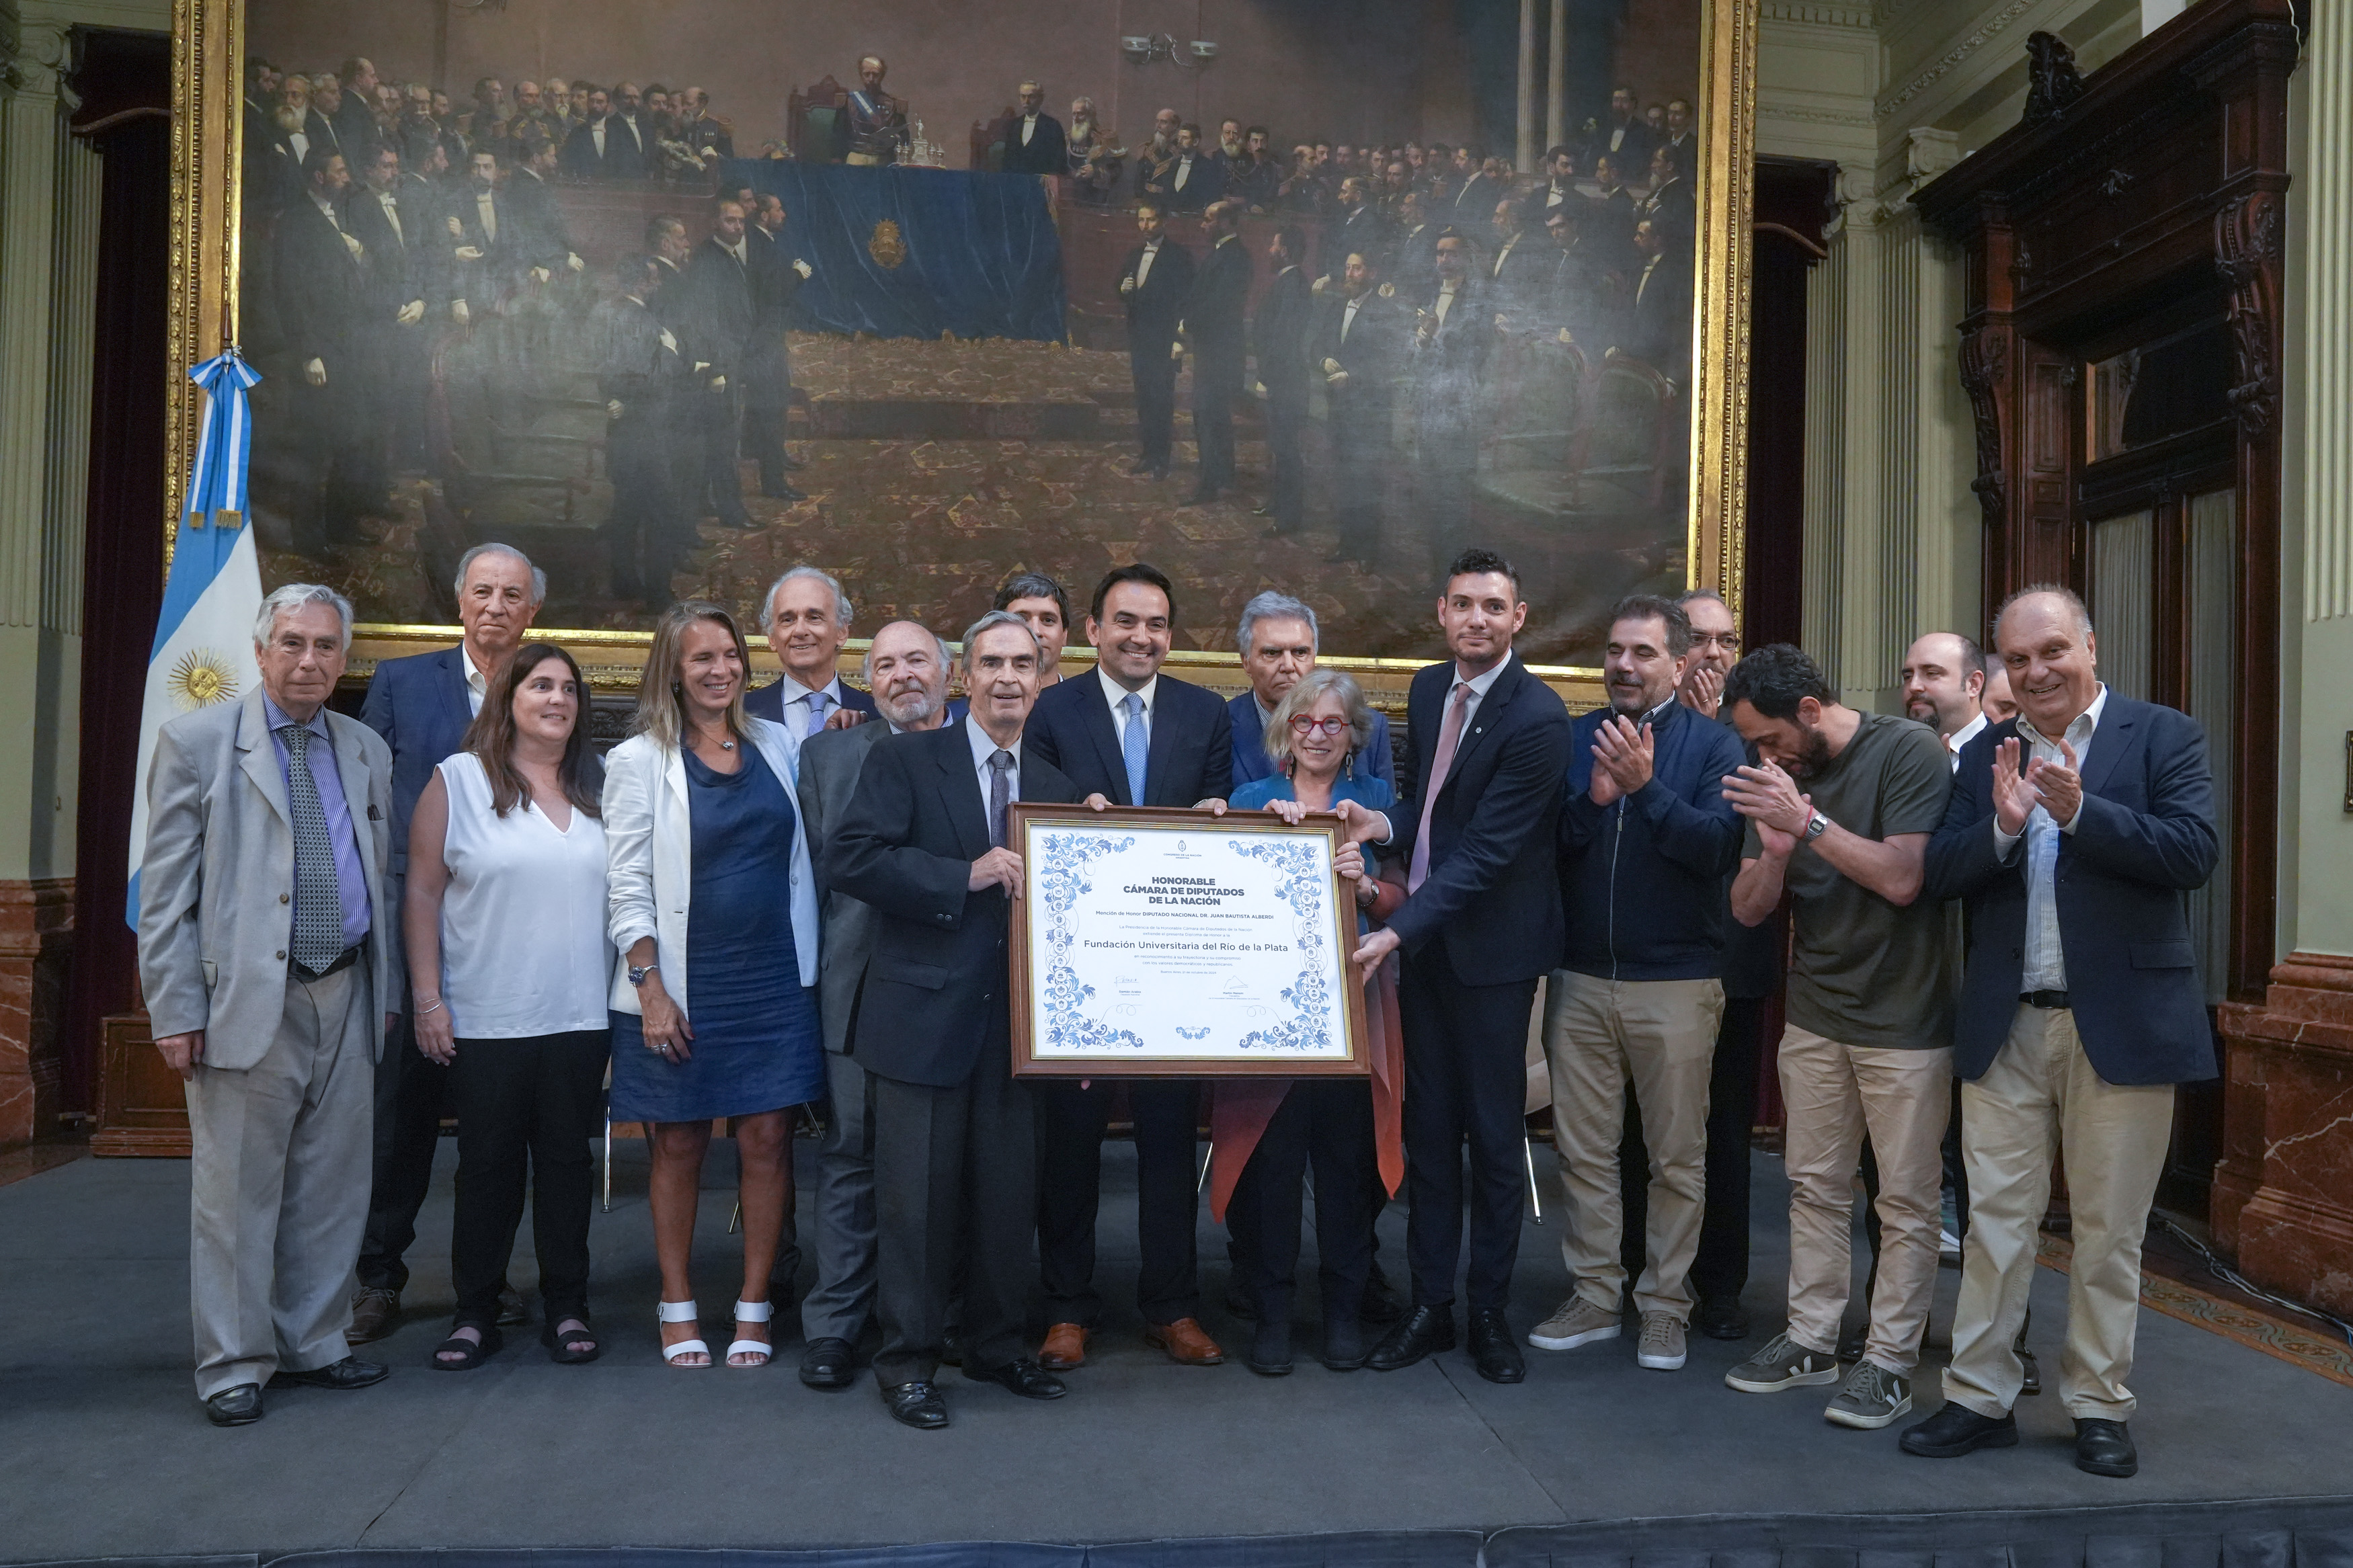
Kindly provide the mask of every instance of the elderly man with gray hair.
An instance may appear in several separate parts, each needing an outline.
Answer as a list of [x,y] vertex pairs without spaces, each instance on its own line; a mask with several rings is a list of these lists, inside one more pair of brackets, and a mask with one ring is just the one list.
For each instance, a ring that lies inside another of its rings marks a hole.
[[159,1053],[185,1081],[192,1139],[191,1288],[198,1395],[216,1426],[259,1421],[265,1384],[355,1389],[383,1379],[386,1367],[351,1357],[343,1291],[368,1213],[367,1126],[374,1066],[391,1024],[385,1006],[400,968],[389,865],[392,755],[374,731],[325,708],[344,667],[353,626],[350,604],[329,587],[293,583],[266,598],[254,630],[260,689],[196,709],[161,728],[149,778],[149,829],[141,866],[137,925],[141,976]]
[[[459,752],[491,681],[516,650],[547,595],[546,574],[513,546],[495,542],[474,545],[460,558],[452,585],[462,635],[456,647],[383,661],[375,668],[363,702],[361,719],[391,750],[390,858],[385,884],[396,909],[405,890],[409,822],[417,800],[441,762]],[[353,1306],[352,1343],[369,1343],[397,1327],[408,1270],[404,1258],[429,1186],[448,1074],[413,1047],[405,972],[387,977],[385,1005],[403,1019],[378,1066],[375,1089],[374,1178]],[[520,1296],[503,1289],[501,1322],[512,1326],[527,1321]]]
[[745,713],[784,725],[797,742],[829,726],[845,727],[875,715],[873,699],[839,681],[837,658],[849,634],[854,607],[838,578],[816,566],[799,565],[786,572],[770,587],[761,605],[760,626],[783,669],[780,680],[745,693]]
[[[1262,742],[1268,722],[1283,697],[1316,665],[1320,636],[1315,612],[1301,600],[1271,590],[1257,594],[1243,607],[1237,630],[1237,647],[1252,689],[1231,699],[1234,788],[1270,776],[1277,766]],[[1360,769],[1395,785],[1389,723],[1386,716],[1376,710],[1371,713],[1371,731],[1357,764]]]

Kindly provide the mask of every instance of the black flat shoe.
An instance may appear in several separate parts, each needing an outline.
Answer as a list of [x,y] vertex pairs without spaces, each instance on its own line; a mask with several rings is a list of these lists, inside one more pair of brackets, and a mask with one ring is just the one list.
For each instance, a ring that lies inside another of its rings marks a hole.
[[833,1337],[822,1337],[807,1344],[798,1370],[799,1380],[807,1386],[819,1391],[836,1391],[849,1387],[854,1380],[855,1361],[853,1348],[848,1341]]
[[[542,1344],[548,1351],[550,1362],[559,1364],[583,1364],[596,1361],[601,1354],[601,1344],[585,1313],[551,1314],[543,1327],[540,1337]],[[558,1325],[569,1321],[581,1325],[568,1332],[558,1332]]]
[[2137,1452],[2124,1422],[2090,1418],[2076,1418],[2076,1468],[2091,1474],[2119,1479],[2133,1477],[2137,1471]]
[[1898,1445],[1906,1454],[1935,1458],[1958,1458],[1980,1448],[2015,1447],[2020,1439],[2014,1417],[2009,1414],[1990,1419],[1949,1399],[1935,1415],[1903,1432]]
[[1749,1316],[1736,1300],[1701,1300],[1695,1308],[1692,1325],[1706,1337],[1722,1341],[1739,1341],[1747,1337],[1750,1331]]
[[1412,1309],[1371,1352],[1365,1363],[1375,1371],[1396,1371],[1409,1366],[1433,1353],[1454,1349],[1456,1342],[1455,1328],[1450,1307],[1418,1306]]
[[2042,1390],[2038,1363],[2032,1352],[2021,1346],[2017,1349],[2021,1361],[2022,1377],[2020,1392],[2021,1395],[2039,1395]]
[[221,1391],[203,1400],[208,1420],[216,1426],[234,1426],[252,1424],[261,1419],[264,1414],[262,1389],[258,1384],[242,1384]]
[[1289,1375],[1293,1370],[1290,1327],[1287,1321],[1261,1321],[1258,1325],[1250,1349],[1242,1359],[1249,1370],[1261,1376],[1277,1377]]
[[1527,1372],[1518,1342],[1501,1310],[1487,1310],[1472,1312],[1469,1322],[1469,1346],[1478,1374],[1489,1382],[1504,1384],[1523,1383]]
[[338,1390],[358,1389],[383,1381],[391,1370],[387,1364],[363,1361],[355,1357],[347,1357],[328,1366],[303,1372],[281,1370],[269,1379],[269,1387],[302,1385]]
[[1324,1327],[1323,1345],[1319,1359],[1327,1369],[1337,1372],[1346,1372],[1360,1369],[1366,1364],[1366,1352],[1361,1328],[1356,1321],[1335,1319],[1327,1321]]
[[[495,1325],[486,1328],[473,1324],[481,1336],[480,1341],[470,1341],[454,1332],[437,1346],[427,1363],[435,1370],[454,1372],[476,1369],[503,1347],[503,1334]],[[444,1359],[453,1353],[458,1359]]]
[[1019,1356],[999,1367],[987,1372],[976,1372],[967,1366],[963,1373],[968,1380],[993,1383],[1023,1398],[1044,1401],[1061,1398],[1068,1393],[1067,1385],[1029,1356]]
[[944,1404],[935,1384],[925,1381],[914,1381],[895,1385],[883,1386],[880,1393],[892,1417],[903,1425],[921,1430],[943,1429],[950,1424]]

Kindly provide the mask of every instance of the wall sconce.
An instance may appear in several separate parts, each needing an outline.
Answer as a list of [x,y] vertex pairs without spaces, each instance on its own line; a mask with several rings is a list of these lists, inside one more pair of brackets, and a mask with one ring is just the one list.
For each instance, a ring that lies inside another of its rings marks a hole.
[[1192,53],[1198,60],[1205,64],[1216,57],[1219,47],[1215,42],[1197,39],[1191,43]]
[[1189,43],[1190,62],[1185,58],[1187,47],[1167,33],[1147,36],[1124,36],[1121,40],[1121,51],[1134,65],[1142,66],[1161,60],[1175,65],[1204,66],[1217,56],[1219,46],[1213,41],[1195,39]]
[[1122,52],[1133,62],[1139,65],[1148,62],[1154,56],[1154,38],[1143,36],[1125,36],[1121,40]]

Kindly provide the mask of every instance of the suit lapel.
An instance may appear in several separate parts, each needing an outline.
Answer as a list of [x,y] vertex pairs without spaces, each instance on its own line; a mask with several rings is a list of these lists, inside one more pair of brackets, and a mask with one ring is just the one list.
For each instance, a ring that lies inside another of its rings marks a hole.
[[441,655],[443,678],[439,684],[439,695],[447,717],[460,736],[470,727],[473,717],[464,663],[458,649],[453,648]]
[[1146,796],[1152,795],[1155,783],[1164,780],[1176,745],[1176,717],[1171,703],[1175,683],[1162,675],[1149,731],[1146,773]]
[[2083,769],[2082,786],[2086,795],[2105,795],[2105,787],[2126,754],[2138,745],[2140,729],[2131,707],[2123,707],[2119,712],[2120,701],[2112,695],[2098,729],[2094,732],[2091,755]]
[[372,812],[373,778],[357,732],[357,722],[330,712],[328,722],[347,811],[365,880],[372,890],[379,882],[379,868],[375,864]]
[[1458,743],[1446,782],[1451,784],[1461,773],[1465,763],[1482,743],[1484,737],[1499,727],[1525,675],[1514,657],[1472,713]]
[[934,747],[939,769],[939,787],[952,824],[968,859],[978,859],[992,847],[987,819],[987,804],[981,795],[977,774],[970,765],[969,739],[963,723],[939,733],[953,737],[954,745],[943,742]]
[[290,810],[283,774],[269,729],[260,694],[250,697],[241,714],[237,746],[242,753],[240,767],[280,819],[291,826]]
[[[1142,803],[1127,798],[1126,771],[1118,734],[1099,678],[1092,671],[1074,679],[1092,682],[1080,701],[1082,725],[1087,730],[1113,784],[1112,797],[1115,804],[1134,806]],[[1149,763],[1147,760],[1147,788],[1149,778]]]

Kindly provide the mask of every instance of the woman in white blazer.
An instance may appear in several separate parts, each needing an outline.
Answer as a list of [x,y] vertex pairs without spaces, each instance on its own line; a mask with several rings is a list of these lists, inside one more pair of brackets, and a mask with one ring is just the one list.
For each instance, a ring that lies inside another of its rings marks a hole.
[[664,1359],[675,1366],[710,1366],[713,1359],[699,1332],[689,1272],[700,1179],[714,1118],[732,1118],[740,1163],[744,1270],[726,1363],[754,1368],[768,1362],[769,1274],[791,1194],[790,1111],[822,1097],[825,1084],[818,1010],[818,901],[807,837],[795,793],[796,749],[785,727],[746,716],[742,706],[749,654],[736,622],[716,604],[688,600],[659,616],[638,696],[633,734],[608,754],[602,805],[609,858],[608,932],[618,955],[610,1001],[613,1032],[611,1119],[651,1125],[650,1204],[663,1289],[659,1314]]

